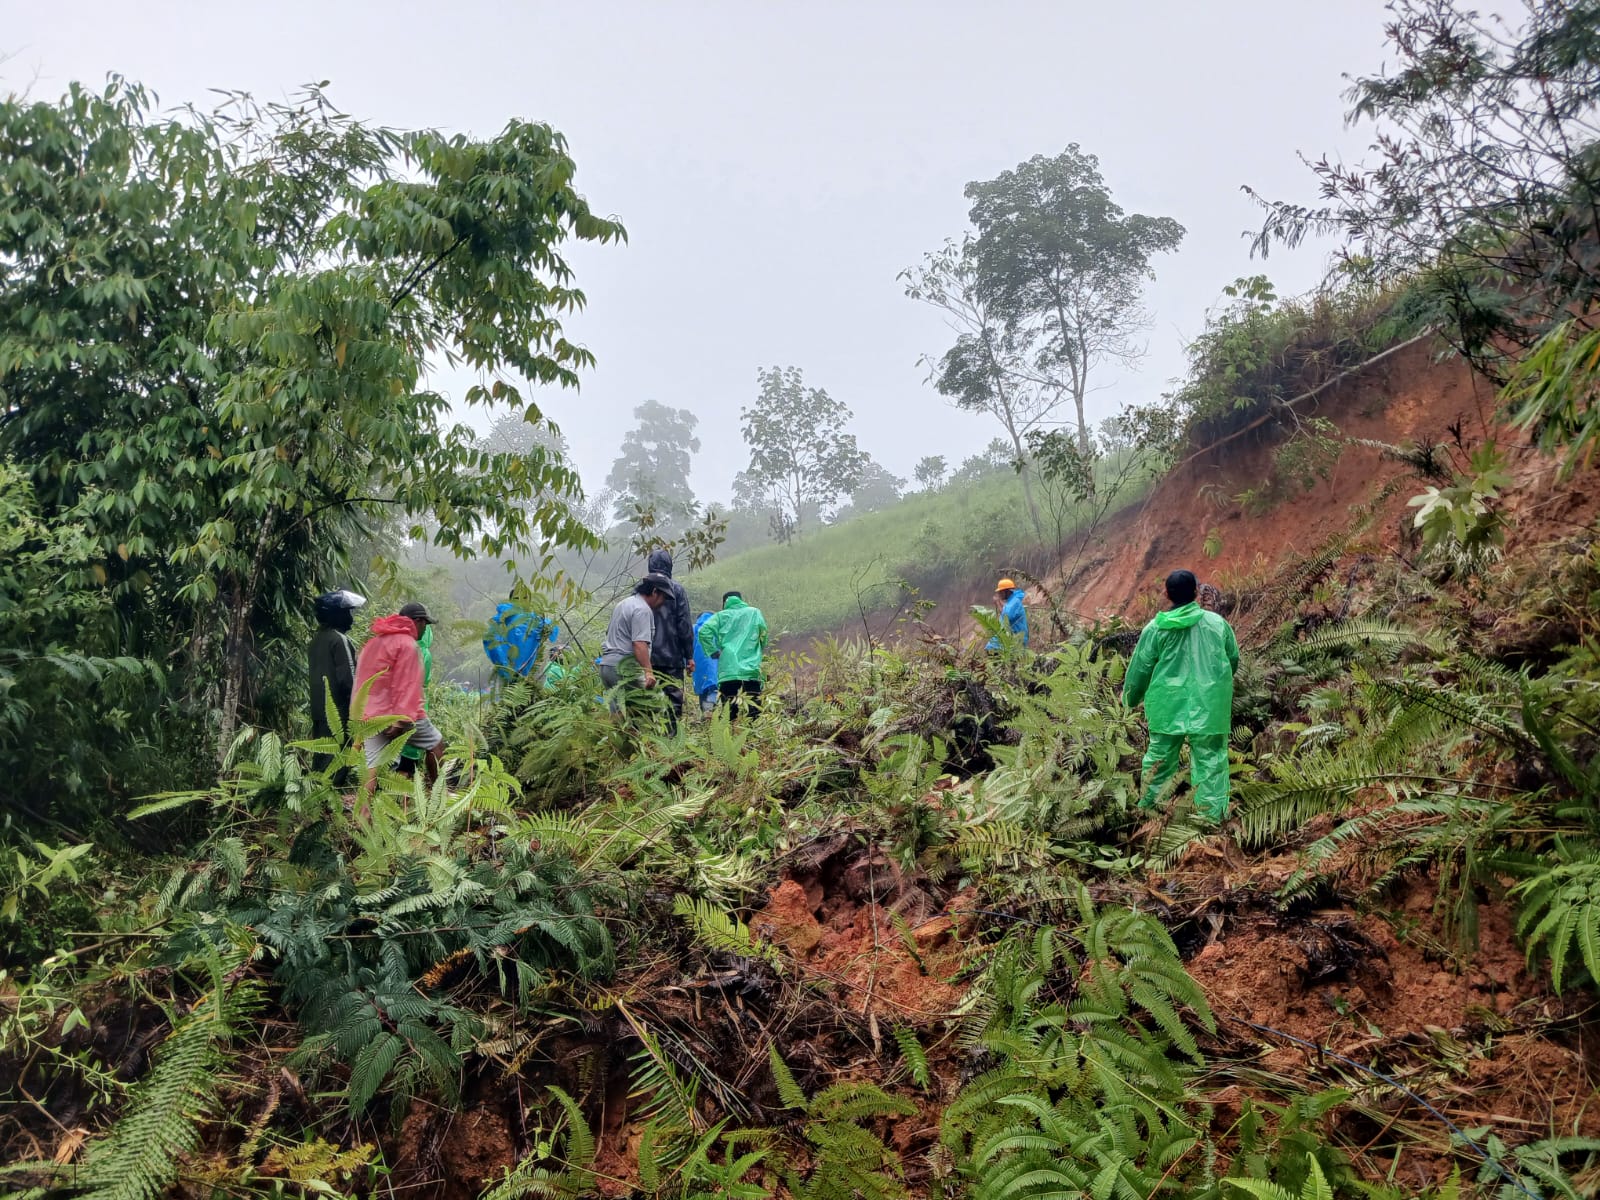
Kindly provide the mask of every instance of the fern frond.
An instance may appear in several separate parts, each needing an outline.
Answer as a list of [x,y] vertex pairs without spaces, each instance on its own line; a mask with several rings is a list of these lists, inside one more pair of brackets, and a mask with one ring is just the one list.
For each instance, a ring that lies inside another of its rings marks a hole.
[[1376,650],[1381,651],[1384,657],[1391,658],[1408,649],[1426,649],[1441,658],[1451,650],[1442,636],[1432,631],[1421,631],[1377,618],[1363,618],[1330,623],[1305,634],[1287,649],[1291,659],[1303,660],[1313,655],[1334,652],[1357,655]]
[[803,1109],[807,1104],[807,1099],[774,1043],[769,1045],[769,1064],[780,1099],[786,1108]]
[[744,958],[763,961],[782,974],[783,962],[775,946],[767,942],[757,942],[746,924],[706,900],[681,894],[674,898],[673,912],[689,925],[696,938],[712,950]]
[[906,1026],[896,1025],[891,1031],[906,1067],[914,1083],[925,1092],[932,1088],[932,1075],[927,1055],[914,1030]]
[[1592,980],[1600,980],[1600,848],[1588,848],[1577,861],[1563,863],[1517,883],[1511,890],[1524,901],[1517,922],[1518,932],[1524,937],[1530,962],[1541,949],[1550,960],[1552,984],[1558,993],[1562,990],[1562,981],[1569,954],[1574,950]]
[[562,1165],[558,1170],[538,1164],[531,1155],[506,1171],[502,1179],[483,1194],[482,1200],[528,1200],[535,1197],[553,1200],[576,1200],[593,1194],[596,1177],[593,1168],[597,1152],[597,1142],[575,1100],[560,1087],[550,1085],[547,1090],[563,1111],[566,1119],[566,1134],[561,1152],[556,1158]]
[[222,1047],[232,1038],[234,1014],[247,997],[231,995],[218,962],[212,962],[214,986],[186,1017],[177,1023],[157,1053],[154,1067],[139,1087],[130,1106],[105,1135],[90,1146],[79,1180],[84,1200],[153,1200],[165,1194],[177,1178],[181,1159],[199,1144],[199,1123],[215,1106]]
[[664,1049],[657,1033],[648,1028],[629,1006],[619,1000],[617,1006],[640,1043],[640,1049],[630,1057],[633,1064],[630,1098],[642,1098],[648,1101],[643,1112],[647,1119],[653,1119],[665,1112],[675,1124],[699,1133],[704,1131],[706,1123],[698,1108],[699,1082],[697,1078],[683,1079],[677,1066]]

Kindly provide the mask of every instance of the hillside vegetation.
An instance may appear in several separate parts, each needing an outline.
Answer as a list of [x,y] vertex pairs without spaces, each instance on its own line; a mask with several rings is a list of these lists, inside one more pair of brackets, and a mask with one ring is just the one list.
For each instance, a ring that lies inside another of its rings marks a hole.
[[[224,1198],[784,1200],[1574,1200],[1600,1194],[1595,1005],[1600,979],[1600,497],[1595,478],[1600,169],[1587,119],[1600,103],[1600,17],[1589,7],[1536,3],[1515,31],[1433,0],[1395,0],[1395,73],[1355,82],[1356,114],[1390,123],[1378,169],[1323,166],[1325,209],[1268,206],[1268,242],[1339,229],[1359,252],[1324,296],[1280,302],[1261,279],[1235,285],[1195,345],[1191,375],[1167,402],[1122,418],[1115,453],[1076,438],[1036,443],[1038,478],[1073,500],[1045,550],[1056,595],[1104,567],[1119,607],[1088,623],[1061,607],[1030,645],[987,653],[963,639],[818,640],[801,671],[774,661],[762,714],[686,721],[677,732],[612,715],[583,662],[553,689],[516,681],[485,697],[435,681],[427,705],[449,748],[437,781],[400,776],[391,741],[370,790],[352,785],[389,713],[301,740],[309,581],[408,538],[492,556],[596,548],[559,454],[494,450],[447,422],[422,370],[429,351],[569,383],[584,356],[560,336],[558,316],[581,301],[556,250],[567,238],[620,238],[570,189],[574,166],[554,130],[517,123],[491,141],[367,129],[321,103],[154,119],[133,87],[0,105],[0,910],[0,1186],[20,1200],[220,1200]],[[930,587],[1026,553],[1016,477],[999,474],[695,573],[695,591],[741,586],[782,626],[850,618],[869,567]],[[1226,551],[1238,567],[1204,598],[1238,633],[1224,819],[1198,813],[1182,773],[1141,807],[1146,721],[1121,686],[1150,578]],[[1377,366],[1406,357],[1404,378],[1481,384],[1482,416],[1391,391]],[[1085,536],[1164,466],[1139,517],[1163,540],[1104,546]],[[595,606],[541,574],[513,585],[528,602]],[[505,381],[476,396],[539,414]]]
[[762,610],[778,635],[824,633],[859,626],[864,616],[874,636],[881,632],[883,611],[908,610],[931,593],[957,593],[949,598],[958,613],[971,604],[989,605],[995,580],[1006,573],[1027,577],[1044,574],[1060,563],[1063,548],[1083,538],[1117,506],[1135,501],[1147,487],[1147,478],[1118,461],[1117,470],[1102,469],[1103,479],[1117,483],[1090,500],[1061,496],[1044,512],[1044,531],[1033,527],[1016,472],[1001,468],[977,480],[909,495],[887,508],[813,530],[788,545],[771,545],[731,555],[684,579],[694,605],[713,609],[725,590],[738,589]]

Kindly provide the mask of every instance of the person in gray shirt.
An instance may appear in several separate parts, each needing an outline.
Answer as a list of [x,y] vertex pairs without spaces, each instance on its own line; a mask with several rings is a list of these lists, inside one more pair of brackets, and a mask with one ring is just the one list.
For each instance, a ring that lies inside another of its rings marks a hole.
[[613,700],[613,710],[639,710],[643,692],[654,691],[657,682],[651,663],[651,647],[655,629],[654,612],[672,596],[671,580],[658,575],[646,575],[629,595],[615,606],[602,645],[599,668],[602,681],[608,689],[618,689],[620,702]]

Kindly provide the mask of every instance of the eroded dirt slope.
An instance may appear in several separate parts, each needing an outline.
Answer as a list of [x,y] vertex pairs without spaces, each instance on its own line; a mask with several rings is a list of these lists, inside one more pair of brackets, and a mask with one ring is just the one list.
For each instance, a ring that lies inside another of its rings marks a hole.
[[1422,491],[1425,483],[1373,444],[1438,443],[1469,450],[1492,438],[1506,452],[1515,484],[1504,494],[1515,540],[1533,545],[1583,528],[1598,499],[1581,481],[1556,487],[1556,463],[1527,446],[1525,437],[1496,423],[1494,389],[1457,359],[1438,359],[1436,348],[1422,342],[1360,372],[1318,398],[1316,406],[1299,415],[1332,421],[1347,441],[1328,478],[1307,491],[1294,488],[1271,503],[1252,504],[1245,495],[1270,480],[1282,436],[1263,437],[1253,433],[1193,454],[1143,502],[1114,517],[1101,537],[1072,552],[1051,585],[1063,608],[1088,619],[1119,615],[1138,621],[1158,606],[1164,574],[1181,565],[1226,591],[1272,575],[1282,564],[1313,553],[1356,524],[1364,508],[1377,504],[1358,537],[1367,553],[1414,553],[1409,498]]

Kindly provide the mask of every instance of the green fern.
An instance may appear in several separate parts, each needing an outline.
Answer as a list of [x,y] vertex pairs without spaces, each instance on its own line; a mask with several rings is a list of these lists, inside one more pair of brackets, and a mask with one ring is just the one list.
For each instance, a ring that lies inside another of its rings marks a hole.
[[866,1082],[837,1083],[808,1100],[774,1045],[769,1045],[769,1061],[780,1098],[786,1108],[804,1110],[803,1136],[811,1144],[809,1172],[803,1178],[792,1170],[785,1175],[789,1191],[799,1200],[908,1200],[900,1157],[864,1122],[914,1115],[917,1107]]
[[976,1197],[991,1200],[1074,1195],[1149,1197],[1163,1191],[1182,1192],[1187,1182],[1170,1168],[1200,1143],[1201,1129],[1187,1116],[1184,1065],[1171,1059],[1173,1052],[1203,1062],[1189,1020],[1213,1032],[1216,1027],[1199,986],[1188,976],[1166,930],[1151,917],[1114,906],[1097,909],[1081,886],[1076,901],[1080,919],[1071,939],[1081,953],[1065,954],[1051,928],[1009,940],[996,952],[977,985],[989,998],[974,1006],[963,1035],[968,1045],[999,1057],[1002,1066],[969,1082],[946,1109],[941,1122],[941,1142]]
[[1441,657],[1450,651],[1444,639],[1436,633],[1421,631],[1378,618],[1362,618],[1327,623],[1305,634],[1287,648],[1287,656],[1294,661],[1303,661],[1317,655],[1337,653],[1350,657],[1370,657],[1375,650],[1384,659],[1391,659],[1403,651],[1421,648]]
[[1228,1178],[1224,1182],[1229,1186],[1253,1196],[1260,1200],[1334,1200],[1334,1194],[1323,1173],[1320,1165],[1314,1156],[1308,1156],[1308,1173],[1298,1195],[1275,1183],[1261,1180]]
[[1015,870],[1025,866],[1041,867],[1051,862],[1055,856],[1049,838],[1016,822],[998,819],[964,826],[957,835],[955,849],[962,860],[983,866],[1009,866]]
[[891,1032],[907,1070],[915,1084],[925,1092],[931,1090],[933,1083],[931,1068],[926,1053],[912,1028],[897,1025],[893,1027]]
[[915,1115],[916,1107],[907,1100],[891,1096],[873,1084],[850,1082],[833,1085],[807,1103],[804,1137],[812,1146],[810,1170],[803,1179],[794,1171],[787,1172],[786,1181],[796,1200],[909,1200],[901,1158],[864,1122]]
[[255,1008],[260,997],[254,984],[229,982],[231,965],[213,954],[205,963],[211,987],[186,1016],[178,1020],[156,1053],[153,1068],[136,1090],[128,1107],[106,1133],[88,1146],[83,1166],[76,1171],[73,1182],[83,1200],[153,1200],[165,1194],[178,1178],[182,1159],[199,1145],[199,1124],[215,1110],[223,1050]]
[[776,1044],[769,1044],[769,1064],[781,1102],[786,1108],[801,1109],[806,1108],[807,1098],[779,1053]]
[[783,961],[775,946],[768,942],[757,942],[746,924],[705,900],[681,894],[674,898],[673,911],[688,924],[698,940],[714,951],[764,962],[781,974],[783,970]]
[[[546,1155],[531,1155],[506,1171],[503,1178],[483,1194],[482,1200],[527,1200],[534,1197],[551,1200],[575,1200],[597,1194],[595,1187],[597,1178],[594,1168],[598,1148],[596,1139],[575,1100],[561,1088],[551,1084],[547,1089],[562,1111],[565,1121],[565,1137],[559,1148]],[[553,1168],[543,1164],[548,1160],[560,1164]]]
[[648,1122],[640,1136],[637,1162],[640,1186],[644,1194],[663,1200],[764,1200],[772,1194],[760,1181],[750,1178],[767,1157],[770,1131],[758,1129],[728,1130],[729,1121],[725,1118],[697,1137],[676,1126],[658,1121]]
[[664,1114],[675,1124],[699,1134],[708,1126],[698,1107],[700,1083],[698,1077],[683,1078],[677,1066],[665,1051],[659,1034],[649,1028],[625,1005],[619,1002],[618,1008],[630,1025],[641,1048],[632,1055],[633,1067],[629,1099],[642,1099],[646,1102],[641,1112],[646,1119],[655,1119]]
[[1591,981],[1600,980],[1600,848],[1589,847],[1579,852],[1578,859],[1555,866],[1520,882],[1511,890],[1523,900],[1516,928],[1525,938],[1530,962],[1542,950],[1549,959],[1553,986],[1558,993],[1562,990],[1563,976],[1570,958],[1581,961]]
[[[1578,1136],[1555,1136],[1510,1149],[1491,1130],[1470,1131],[1485,1141],[1489,1154],[1479,1172],[1478,1183],[1486,1187],[1500,1184],[1495,1194],[1496,1200],[1524,1200],[1531,1193],[1526,1180],[1531,1179],[1549,1196],[1573,1200],[1583,1200],[1594,1195],[1596,1164],[1600,1159],[1600,1139]],[[1569,1169],[1564,1161],[1583,1157]]]

